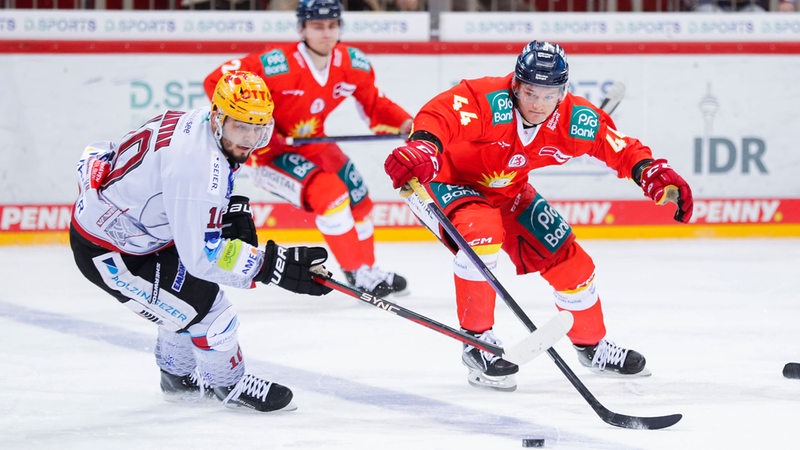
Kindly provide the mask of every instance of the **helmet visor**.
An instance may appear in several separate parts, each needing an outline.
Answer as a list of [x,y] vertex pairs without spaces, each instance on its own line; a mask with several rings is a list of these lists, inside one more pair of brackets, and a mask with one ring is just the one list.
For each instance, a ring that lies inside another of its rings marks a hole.
[[223,128],[222,137],[236,147],[253,149],[265,147],[268,144],[273,132],[275,123],[274,119],[266,124],[254,124],[240,121],[231,117],[226,117],[223,123]]

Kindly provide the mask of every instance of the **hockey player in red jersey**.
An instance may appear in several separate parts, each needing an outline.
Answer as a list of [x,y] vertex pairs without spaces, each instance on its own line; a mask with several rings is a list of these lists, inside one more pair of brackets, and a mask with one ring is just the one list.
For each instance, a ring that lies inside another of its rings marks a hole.
[[245,372],[245,361],[237,340],[238,314],[220,284],[241,288],[255,287],[255,282],[273,284],[296,293],[323,295],[331,290],[313,281],[309,269],[326,261],[327,253],[323,247],[282,247],[270,241],[260,250],[246,197],[231,195],[235,176],[252,151],[268,142],[273,129],[273,103],[263,79],[249,72],[235,72],[222,77],[215,88],[211,107],[187,111],[167,111],[127,134],[118,143],[100,142],[88,147],[78,165],[79,196],[75,204],[70,230],[70,241],[76,264],[85,277],[136,313],[159,326],[154,355],[161,372],[161,388],[166,394],[193,398],[216,397],[226,405],[265,411],[293,409],[291,389]]
[[[519,274],[538,272],[554,289],[556,307],[573,312],[574,324],[568,335],[577,350],[580,363],[597,371],[626,375],[646,375],[645,359],[640,353],[607,341],[599,294],[595,286],[595,266],[592,259],[576,241],[570,226],[529,183],[529,173],[537,168],[563,164],[576,156],[591,155],[615,171],[620,178],[629,178],[641,186],[646,196],[663,205],[669,192],[677,193],[676,221],[689,222],[693,206],[691,187],[662,159],[654,159],[650,149],[635,138],[620,133],[611,118],[584,98],[567,93],[569,69],[562,47],[553,43],[532,41],[518,56],[514,73],[505,76],[465,80],[430,100],[416,115],[409,143],[395,149],[385,161],[385,169],[397,189],[416,176],[423,184],[470,245],[490,269],[496,266],[501,248],[510,256]],[[492,329],[494,322],[495,292],[464,254],[452,243],[449,248],[455,253],[454,272],[458,319],[463,329],[487,341],[497,342]],[[502,390],[515,390],[517,365],[467,346],[461,359],[468,368],[470,384]],[[437,223],[427,223],[442,236]],[[417,212],[424,222],[427,215]]]
[[316,225],[351,285],[378,296],[406,293],[406,281],[402,276],[381,270],[375,263],[373,226],[370,216],[373,204],[361,175],[353,164],[335,143],[320,143],[291,147],[286,145],[284,137],[325,137],[325,122],[330,113],[349,97],[354,97],[372,132],[409,134],[412,120],[410,114],[386,97],[375,85],[375,73],[365,54],[358,49],[339,43],[342,7],[338,0],[301,0],[297,6],[298,30],[303,41],[289,44],[271,45],[261,51],[226,62],[207,76],[203,85],[210,98],[217,79],[228,70],[247,70],[261,75],[271,90],[275,101],[276,132],[268,147],[256,151],[250,161],[254,183],[293,204],[316,215]]

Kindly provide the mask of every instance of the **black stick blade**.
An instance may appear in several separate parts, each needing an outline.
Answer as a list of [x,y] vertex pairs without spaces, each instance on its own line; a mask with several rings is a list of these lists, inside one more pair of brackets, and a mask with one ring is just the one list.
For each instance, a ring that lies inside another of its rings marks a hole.
[[682,414],[674,414],[665,416],[649,417],[639,417],[620,414],[607,411],[607,414],[600,414],[600,417],[608,424],[623,428],[631,429],[654,430],[667,428],[677,423],[682,418]]

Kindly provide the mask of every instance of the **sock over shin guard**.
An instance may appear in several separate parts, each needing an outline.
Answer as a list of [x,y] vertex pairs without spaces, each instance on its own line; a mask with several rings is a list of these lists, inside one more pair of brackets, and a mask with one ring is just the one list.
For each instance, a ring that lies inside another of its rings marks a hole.
[[487,330],[493,326],[494,322],[494,311],[496,300],[496,293],[488,282],[484,281],[472,281],[461,278],[457,275],[454,275],[457,305],[457,311],[459,322],[462,328],[475,332],[480,333]]
[[573,314],[574,325],[567,335],[575,345],[591,345],[595,344],[606,335],[601,304],[594,281],[594,264],[591,258],[575,241],[568,248],[562,250],[563,255],[556,264],[541,272],[542,277],[546,279],[555,290],[555,303],[559,310],[569,310]]
[[160,369],[172,375],[183,376],[187,375],[194,371],[197,364],[195,358],[193,351],[193,345],[189,333],[184,333],[169,331],[159,326],[158,335],[154,351],[157,364]]

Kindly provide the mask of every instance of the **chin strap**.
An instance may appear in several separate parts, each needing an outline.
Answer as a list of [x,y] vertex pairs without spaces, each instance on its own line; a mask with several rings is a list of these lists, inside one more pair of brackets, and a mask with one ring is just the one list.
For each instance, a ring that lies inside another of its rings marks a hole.
[[215,111],[216,114],[213,115],[213,123],[216,125],[213,134],[214,137],[219,149],[222,150],[223,148],[221,141],[223,130],[224,115],[218,111]]

